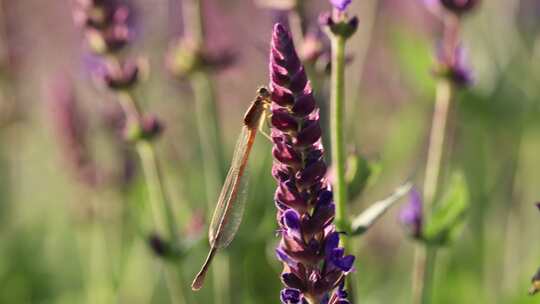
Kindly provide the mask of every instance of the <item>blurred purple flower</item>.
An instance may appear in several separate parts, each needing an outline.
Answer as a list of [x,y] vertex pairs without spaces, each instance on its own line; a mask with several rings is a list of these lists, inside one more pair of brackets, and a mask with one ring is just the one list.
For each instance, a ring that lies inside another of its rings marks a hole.
[[349,5],[351,4],[352,0],[330,0],[331,3],[333,7],[342,12],[346,10]]
[[105,83],[110,89],[115,90],[124,90],[132,88],[136,84],[140,77],[140,65],[137,61],[133,60],[127,60],[122,62],[117,66],[113,66],[109,65],[102,76]]
[[114,52],[121,50],[131,39],[133,35],[133,27],[130,20],[131,12],[130,8],[121,1],[113,0],[78,0],[73,12],[74,20],[76,24],[82,27],[88,43],[93,52],[100,54]]
[[438,48],[437,57],[439,66],[435,70],[435,74],[447,78],[458,87],[466,87],[472,85],[474,82],[474,78],[472,69],[469,64],[467,55],[464,48],[460,46],[454,49],[454,51],[449,54],[445,53],[443,45]]
[[338,303],[337,288],[347,274],[353,270],[354,256],[345,254],[343,248],[339,247],[339,234],[332,223],[335,211],[331,190],[325,176],[327,168],[323,158],[324,152],[321,141],[321,130],[319,122],[319,114],[306,73],[295,50],[290,33],[280,24],[276,24],[273,31],[270,56],[272,129],[274,163],[272,173],[278,184],[275,196],[275,203],[278,209],[277,219],[280,227],[281,241],[276,251],[277,257],[284,265],[282,280],[287,287],[281,293],[281,303],[307,303],[306,299],[320,303],[327,299],[337,299],[330,304]]
[[419,191],[415,187],[410,191],[410,195],[408,203],[402,208],[399,215],[399,219],[402,225],[407,229],[411,236],[415,238],[419,238],[422,236],[423,220],[423,203],[421,195]]

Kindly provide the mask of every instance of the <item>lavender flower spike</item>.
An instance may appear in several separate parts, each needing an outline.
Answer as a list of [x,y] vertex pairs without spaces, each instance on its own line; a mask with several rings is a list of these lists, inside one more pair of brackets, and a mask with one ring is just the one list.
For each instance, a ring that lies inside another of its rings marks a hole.
[[284,264],[282,280],[286,287],[281,294],[281,303],[326,303],[330,304],[347,303],[345,299],[346,293],[339,287],[347,274],[353,270],[354,256],[345,254],[343,248],[339,247],[339,234],[332,223],[334,218],[335,208],[330,188],[325,176],[327,167],[323,159],[324,151],[321,142],[321,130],[319,122],[319,112],[312,94],[312,90],[303,67],[295,50],[290,33],[280,24],[276,24],[273,31],[270,58],[272,129],[274,163],[272,171],[278,185],[275,195],[275,203],[278,209],[277,217],[280,228],[281,241],[276,251],[278,259]]

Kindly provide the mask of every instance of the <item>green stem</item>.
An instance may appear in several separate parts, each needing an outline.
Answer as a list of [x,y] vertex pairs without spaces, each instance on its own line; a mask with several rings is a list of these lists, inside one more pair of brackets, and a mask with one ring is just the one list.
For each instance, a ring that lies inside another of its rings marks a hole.
[[[148,140],[140,139],[134,144],[141,160],[142,167],[148,191],[152,214],[157,231],[161,235],[166,235],[171,243],[176,245],[179,240],[178,229],[174,215],[175,214],[165,191],[161,173],[153,145]],[[165,271],[165,277],[170,293],[172,303],[186,303],[182,287],[180,270],[176,268],[176,272],[166,266]],[[118,98],[127,118],[127,124],[140,121],[141,116],[141,112],[137,103],[129,91],[118,93]]]
[[[449,133],[448,120],[451,109],[451,104],[453,92],[453,87],[449,80],[445,79],[440,79],[437,87],[436,96],[436,100],[431,129],[430,139],[424,184],[424,214],[427,216],[431,214],[433,205],[439,182],[443,156],[447,134]],[[436,249],[428,247],[424,244],[420,243],[416,245],[415,252],[413,276],[413,286],[412,288],[414,304],[426,304],[431,302],[431,289],[436,259]]]
[[[154,149],[151,143],[147,141],[141,140],[136,143],[137,150],[140,157],[147,185],[152,210],[156,223],[157,229],[164,229],[168,230],[168,238],[172,244],[176,244],[178,240],[178,231],[173,211],[164,191],[162,179]],[[179,269],[174,270],[169,267],[165,267],[165,276],[167,285],[171,293],[171,303],[179,304],[186,303],[183,293],[181,278],[181,274]]]
[[345,155],[344,130],[344,59],[345,39],[341,37],[333,37],[332,42],[332,52],[331,107],[330,111],[331,127],[331,140],[332,162],[335,172],[335,177],[334,190],[336,209],[336,215],[335,222],[338,229],[342,231],[348,232],[349,228],[346,207],[347,197],[345,179],[345,163],[346,159]]
[[[203,173],[205,181],[205,187],[208,210],[213,210],[219,193],[221,184],[226,174],[224,166],[225,160],[223,152],[223,144],[220,129],[220,122],[213,80],[208,70],[204,68],[193,73],[190,77],[191,85],[193,89],[196,109],[197,127],[201,146],[203,162]],[[205,50],[205,32],[203,6],[202,0],[190,0],[184,2],[185,35],[192,40],[198,49]],[[229,289],[229,264],[228,257],[222,254],[215,257],[213,269],[211,273],[214,284],[214,302],[218,304],[228,304],[230,298]]]
[[144,173],[148,188],[148,192],[153,210],[153,213],[156,217],[158,227],[166,226],[169,239],[174,243],[178,241],[178,229],[174,217],[174,213],[172,207],[165,194],[163,186],[162,179],[154,149],[151,143],[144,140],[136,142],[136,147],[141,160]]
[[[220,129],[219,115],[218,115],[214,88],[211,76],[205,71],[197,71],[191,78],[191,83],[194,91],[198,134],[200,139],[201,149],[203,161],[203,173],[205,181],[205,187],[208,210],[213,210],[215,206],[220,189],[221,183],[225,179],[223,147]],[[229,303],[229,283],[228,273],[229,265],[227,256],[223,254],[214,257],[213,270],[210,271],[214,284],[214,300],[216,304],[225,304]]]
[[[344,113],[345,91],[345,46],[346,38],[338,35],[331,35],[332,53],[331,94],[330,112],[332,165],[335,171],[334,192],[334,198],[336,207],[335,224],[338,231],[342,231],[348,233],[350,232],[350,223],[347,217],[347,190],[345,178],[345,166],[346,160],[344,136]],[[341,244],[346,251],[350,252],[349,240],[347,236],[341,237]],[[349,291],[353,294],[353,284],[348,284]]]
[[288,14],[289,27],[292,33],[293,40],[296,46],[300,46],[303,41],[305,37],[306,32],[305,23],[306,18],[305,17],[305,7],[304,0],[296,0],[294,7]]
[[219,117],[217,111],[216,99],[213,85],[211,77],[205,72],[201,71],[194,74],[191,79],[191,84],[194,90],[198,133],[200,140],[202,155],[204,160],[203,165],[208,206],[212,210],[215,204],[220,188],[220,183],[224,180],[225,174],[222,164],[224,163],[223,146],[221,137]]

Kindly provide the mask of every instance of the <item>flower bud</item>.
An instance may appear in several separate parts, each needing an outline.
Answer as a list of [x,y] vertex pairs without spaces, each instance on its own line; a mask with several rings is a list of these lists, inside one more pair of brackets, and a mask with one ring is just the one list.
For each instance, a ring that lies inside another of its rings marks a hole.
[[344,15],[341,15],[340,18],[337,18],[330,13],[322,13],[319,18],[319,23],[331,33],[336,36],[342,37],[346,39],[350,38],[356,31],[358,27],[359,20],[356,16],[349,18]]
[[471,11],[471,10],[475,8],[480,1],[478,0],[440,0],[440,2],[444,8],[458,15],[461,15]]
[[108,87],[113,90],[125,90],[130,89],[138,82],[140,75],[140,68],[138,63],[134,61],[127,61],[122,63],[117,67],[111,67],[110,65],[103,76],[103,79]]
[[158,137],[163,131],[164,127],[162,122],[154,115],[148,115],[143,117],[141,123],[142,137],[147,140],[152,140]]
[[423,219],[423,204],[422,200],[421,195],[417,189],[412,189],[410,192],[410,196],[409,201],[401,210],[399,215],[399,219],[401,223],[412,237],[417,239],[422,237]]

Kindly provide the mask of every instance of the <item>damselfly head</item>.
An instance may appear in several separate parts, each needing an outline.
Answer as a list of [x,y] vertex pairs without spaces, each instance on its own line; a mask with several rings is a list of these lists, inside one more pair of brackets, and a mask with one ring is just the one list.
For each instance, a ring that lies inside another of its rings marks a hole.
[[258,127],[260,119],[263,116],[266,109],[266,105],[269,104],[270,93],[268,89],[264,87],[262,87],[257,90],[257,95],[255,99],[244,115],[244,125],[251,129]]
[[270,92],[267,87],[261,86],[263,87],[258,88],[257,92],[257,96],[258,98],[262,98],[264,100],[268,100],[270,97]]

